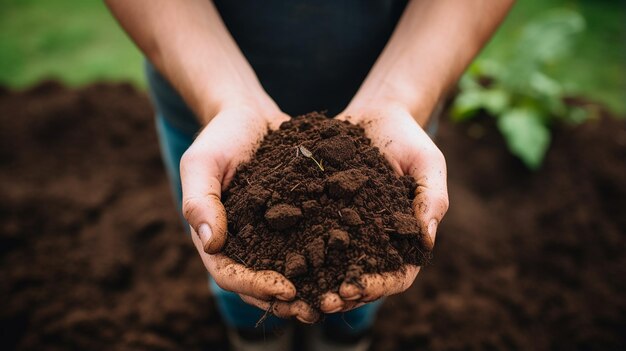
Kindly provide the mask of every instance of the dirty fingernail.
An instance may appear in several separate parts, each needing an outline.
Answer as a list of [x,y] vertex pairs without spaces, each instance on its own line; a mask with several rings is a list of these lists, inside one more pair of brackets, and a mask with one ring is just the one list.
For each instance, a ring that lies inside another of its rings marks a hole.
[[342,308],[344,307],[340,306],[334,309],[329,311],[326,311],[324,312],[329,314],[332,313],[336,313],[342,310]]
[[276,298],[282,301],[289,301],[291,300],[291,296],[285,293],[281,293],[281,294],[276,295]]
[[206,252],[210,243],[211,235],[212,237],[212,232],[210,226],[206,223],[202,223],[198,228],[198,235],[203,245],[204,251]]
[[301,322],[307,324],[312,324],[316,321],[314,320],[308,320],[298,315],[296,318]]
[[345,300],[350,301],[357,300],[362,298],[362,295],[360,294],[356,294],[356,295],[345,297],[342,298]]

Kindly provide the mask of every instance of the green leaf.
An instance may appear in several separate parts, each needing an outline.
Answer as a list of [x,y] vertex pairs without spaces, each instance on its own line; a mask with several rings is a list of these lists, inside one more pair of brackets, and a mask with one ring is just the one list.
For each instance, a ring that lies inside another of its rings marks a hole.
[[550,133],[548,128],[542,121],[542,117],[536,110],[517,108],[508,111],[499,118],[497,122],[498,128],[505,138],[508,147],[511,152],[518,157],[531,169],[535,170],[539,168],[548,149],[550,141]]
[[570,108],[569,115],[568,113],[567,119],[570,123],[577,124],[578,124],[582,123],[588,119],[590,114],[588,110],[582,107],[578,106],[575,106]]
[[529,78],[530,87],[534,89],[536,93],[543,95],[551,96],[560,97],[563,92],[563,88],[561,83],[544,74],[541,72],[534,72]]
[[480,89],[481,87],[478,81],[479,75],[469,71],[466,72],[466,73],[462,75],[460,79],[458,84],[461,91],[464,91],[476,89]]
[[482,58],[478,60],[473,64],[474,69],[478,76],[487,76],[492,77],[497,79],[497,78],[501,77],[503,73],[508,69],[499,62],[495,60],[487,58]]
[[572,48],[574,43],[575,35],[584,30],[585,26],[585,20],[580,14],[572,10],[566,9],[557,9],[542,14],[534,19],[524,27],[521,38],[518,42],[518,55],[521,55],[524,60],[544,62],[551,62],[566,57]]
[[481,109],[484,109],[492,115],[496,116],[501,114],[504,110],[508,108],[510,101],[510,97],[508,93],[501,89],[491,89],[475,88],[461,92],[456,98],[452,110],[452,116],[455,121],[460,121],[468,119]]
[[490,89],[483,91],[483,104],[485,109],[492,115],[497,116],[501,114],[509,107],[510,101],[510,95],[505,90],[499,89]]
[[463,91],[456,96],[451,112],[451,116],[454,121],[460,121],[468,119],[474,116],[478,111],[481,107],[481,101],[479,97],[479,90],[475,89],[472,89]]
[[[506,62],[506,70],[501,73],[501,83],[509,90],[517,91],[528,94],[528,90],[534,88],[529,86],[529,78],[542,71],[547,64],[555,64],[559,61],[566,58],[574,46],[577,35],[585,29],[585,19],[577,12],[567,9],[558,9],[543,13],[524,26],[515,50]],[[539,81],[540,85],[545,82]]]

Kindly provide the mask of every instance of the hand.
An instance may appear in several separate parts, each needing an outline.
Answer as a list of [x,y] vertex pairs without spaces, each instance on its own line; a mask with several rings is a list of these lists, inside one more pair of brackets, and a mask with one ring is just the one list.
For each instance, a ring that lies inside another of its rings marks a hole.
[[[391,104],[382,108],[365,108],[351,109],[350,107],[336,118],[349,121],[362,126],[374,145],[378,147],[398,175],[408,174],[414,177],[417,183],[416,195],[413,205],[420,227],[428,236],[423,244],[432,248],[435,239],[437,227],[449,206],[446,182],[446,166],[444,156],[406,108]],[[410,287],[419,271],[419,267],[412,265],[406,265],[403,270],[380,274],[365,274],[360,279],[360,286],[345,282],[341,285],[338,293],[329,292],[324,295],[321,302],[321,310],[326,313],[331,313],[349,310],[388,295],[399,293]]]
[[271,312],[275,315],[284,318],[295,317],[306,323],[312,323],[318,319],[318,315],[308,304],[298,300],[294,301],[296,290],[293,284],[282,275],[274,271],[254,271],[219,253],[225,243],[227,230],[226,212],[220,200],[221,191],[233,177],[238,165],[248,160],[252,155],[269,128],[276,129],[284,121],[289,119],[272,101],[261,105],[234,104],[229,107],[222,108],[210,121],[183,156],[180,164],[183,193],[183,213],[191,228],[192,238],[205,266],[220,288],[238,293],[245,302],[265,310],[272,308]]

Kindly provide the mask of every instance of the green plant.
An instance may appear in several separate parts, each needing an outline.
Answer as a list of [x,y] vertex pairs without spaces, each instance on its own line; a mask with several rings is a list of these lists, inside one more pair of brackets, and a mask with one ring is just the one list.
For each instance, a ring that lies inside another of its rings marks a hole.
[[577,35],[584,30],[585,22],[581,15],[571,10],[560,9],[542,14],[524,26],[515,48],[505,62],[483,59],[472,64],[459,83],[460,92],[453,103],[452,118],[457,121],[469,119],[482,110],[497,118],[497,127],[504,137],[511,152],[518,157],[531,169],[537,169],[541,164],[550,144],[550,127],[556,120],[577,123],[586,119],[587,111],[580,107],[570,106],[564,103],[565,92],[563,85],[546,74],[546,69],[552,65],[558,65],[572,50]]
[[320,159],[319,163],[313,156],[312,152],[302,145],[301,144],[298,148],[299,151],[304,157],[309,158],[315,162],[315,164],[319,167],[321,171],[324,171],[324,168],[322,164],[323,160]]

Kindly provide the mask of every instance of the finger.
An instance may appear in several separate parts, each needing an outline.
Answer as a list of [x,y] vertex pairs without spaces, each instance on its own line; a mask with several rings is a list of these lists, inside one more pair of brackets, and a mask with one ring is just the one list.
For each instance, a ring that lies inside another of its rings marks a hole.
[[[419,267],[412,265],[407,265],[404,270],[395,272],[390,272],[379,274],[366,274],[361,276],[357,284],[349,282],[343,282],[339,290],[339,294],[342,298],[350,301],[371,302],[385,296],[391,295],[402,292],[410,287],[419,271]],[[355,296],[361,296],[356,299]]]
[[346,312],[359,307],[365,304],[365,302],[357,301],[347,301],[343,299],[336,293],[331,292],[327,292],[321,297],[320,302],[320,310],[324,313],[330,314],[331,313]]
[[352,283],[344,282],[340,285],[339,294],[340,296],[343,300],[348,301],[352,301],[360,299],[362,296],[362,288]]
[[240,295],[243,301],[247,303],[269,312],[280,318],[286,318],[286,319],[295,317],[301,322],[309,324],[315,323],[320,317],[319,313],[313,309],[310,305],[301,300],[291,302],[277,301],[275,300],[272,302],[262,300],[246,295]]
[[180,167],[183,197],[182,206],[183,214],[192,229],[192,234],[200,238],[204,252],[213,254],[220,251],[225,242],[227,229],[226,212],[220,200],[221,192],[221,175],[216,162],[209,157],[189,149],[182,157]]
[[312,324],[319,320],[320,316],[320,313],[312,308],[309,304],[301,300],[297,300],[289,303],[285,302],[279,302],[274,304],[274,310],[277,315],[293,316],[303,323]]
[[240,264],[222,254],[209,255],[204,253],[200,253],[207,269],[217,284],[223,289],[237,293],[248,295],[264,300],[270,300],[274,298],[285,301],[293,300],[296,294],[296,290],[293,284],[281,274],[277,272],[268,270],[255,271]]
[[427,249],[432,249],[435,240],[437,228],[448,209],[449,205],[447,186],[447,170],[444,156],[433,143],[426,151],[422,152],[418,158],[413,161],[409,174],[413,176],[417,183],[413,205],[420,227],[424,233],[428,233],[428,237],[422,235],[423,244]]
[[335,313],[340,311],[344,309],[345,301],[338,295],[340,294],[332,292],[324,293],[320,299],[320,310],[325,313]]
[[353,301],[349,301],[345,303],[344,307],[341,312],[347,312],[360,307],[368,303],[368,302]]

